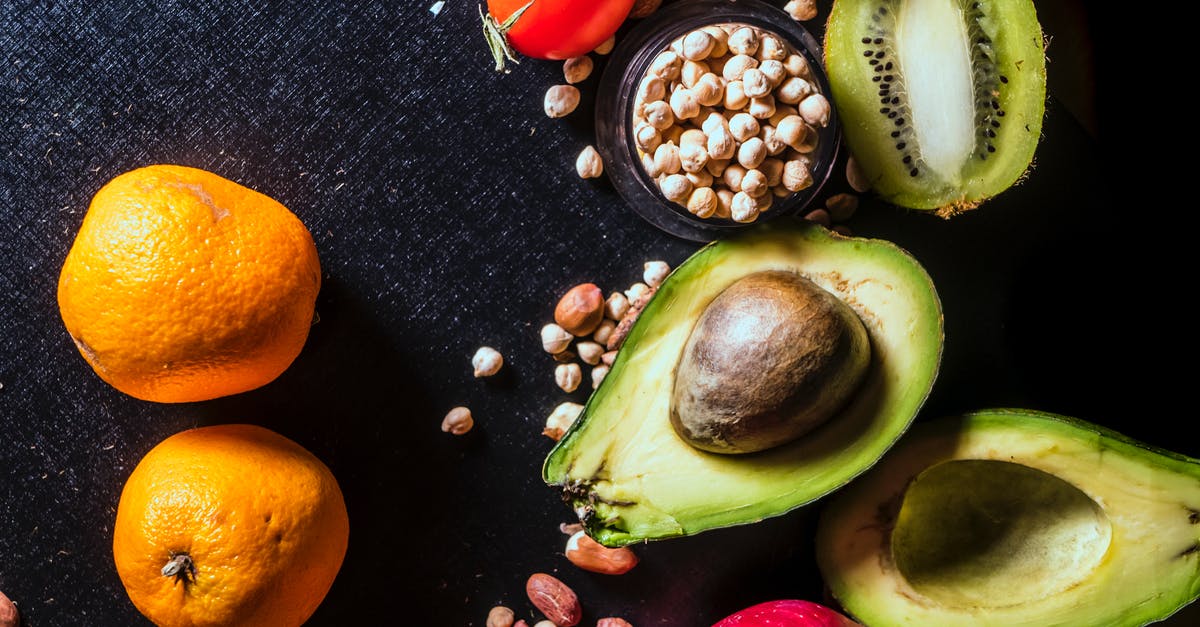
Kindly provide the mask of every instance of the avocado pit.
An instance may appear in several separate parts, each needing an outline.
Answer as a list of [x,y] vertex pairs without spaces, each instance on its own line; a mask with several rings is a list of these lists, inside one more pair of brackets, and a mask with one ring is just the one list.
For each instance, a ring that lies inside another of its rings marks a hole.
[[843,407],[861,383],[870,363],[870,341],[861,320],[845,303],[810,280],[794,272],[772,270],[748,274],[725,289],[708,305],[689,336],[676,370],[669,418],[677,434],[691,446],[710,452],[731,454],[759,452],[792,441],[826,422]]

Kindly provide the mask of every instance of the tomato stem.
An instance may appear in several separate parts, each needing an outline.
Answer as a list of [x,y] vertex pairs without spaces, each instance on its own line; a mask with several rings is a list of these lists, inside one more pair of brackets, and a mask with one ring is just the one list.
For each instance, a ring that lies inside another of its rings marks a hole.
[[515,25],[517,21],[532,5],[535,0],[531,0],[527,4],[515,11],[500,24],[490,13],[485,13],[481,5],[479,5],[479,12],[483,27],[484,35],[495,62],[495,71],[507,73],[510,71],[505,67],[505,59],[519,64],[519,58],[509,42],[507,36],[508,31]]

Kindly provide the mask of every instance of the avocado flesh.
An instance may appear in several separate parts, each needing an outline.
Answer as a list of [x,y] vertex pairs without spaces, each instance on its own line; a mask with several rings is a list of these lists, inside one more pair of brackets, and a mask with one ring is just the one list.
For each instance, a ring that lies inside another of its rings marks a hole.
[[[779,515],[812,501],[841,486],[873,464],[908,427],[930,391],[940,363],[943,335],[940,303],[928,276],[916,260],[890,242],[836,236],[815,224],[772,225],[737,238],[707,245],[678,267],[660,287],[631,330],[610,371],[575,423],[550,453],[542,469],[545,482],[560,487],[592,537],[609,546],[690,534]],[[757,453],[733,457],[701,451],[683,441],[672,427],[669,413],[676,366],[696,321],[715,297],[744,275],[769,269],[800,273],[845,301],[861,319],[871,339],[871,365],[859,389],[845,408],[819,428],[790,443]]]
[[1142,625],[1164,619],[1200,595],[1200,461],[1146,446],[1108,430],[1075,419],[1027,410],[988,410],[949,420],[917,425],[871,470],[832,499],[821,516],[817,536],[817,560],[828,586],[847,611],[869,625],[1098,626]]

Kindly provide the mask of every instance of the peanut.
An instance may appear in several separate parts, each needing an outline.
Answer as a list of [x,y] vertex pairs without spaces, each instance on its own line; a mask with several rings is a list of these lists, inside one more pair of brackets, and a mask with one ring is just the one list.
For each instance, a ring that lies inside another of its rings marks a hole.
[[604,297],[599,287],[591,283],[584,283],[571,288],[560,300],[556,306],[554,316],[555,322],[563,329],[575,336],[583,336],[592,333],[603,318]]
[[581,569],[596,573],[612,575],[621,575],[635,567],[638,562],[637,556],[628,548],[611,548],[605,547],[586,535],[585,531],[579,531],[570,537],[566,544],[565,555],[569,561]]
[[536,573],[527,580],[526,587],[526,593],[533,605],[558,627],[572,627],[580,622],[582,615],[582,608],[576,594],[564,583],[551,575],[543,573]]

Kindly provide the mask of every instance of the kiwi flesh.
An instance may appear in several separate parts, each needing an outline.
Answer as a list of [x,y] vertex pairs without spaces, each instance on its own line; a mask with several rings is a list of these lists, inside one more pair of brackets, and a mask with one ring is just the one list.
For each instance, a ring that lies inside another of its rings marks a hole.
[[834,103],[841,118],[848,146],[871,186],[886,201],[909,208],[935,211],[944,218],[972,208],[1016,183],[1030,166],[1039,140],[1045,105],[1045,61],[1042,33],[1032,0],[836,0],[826,29],[825,60]]

